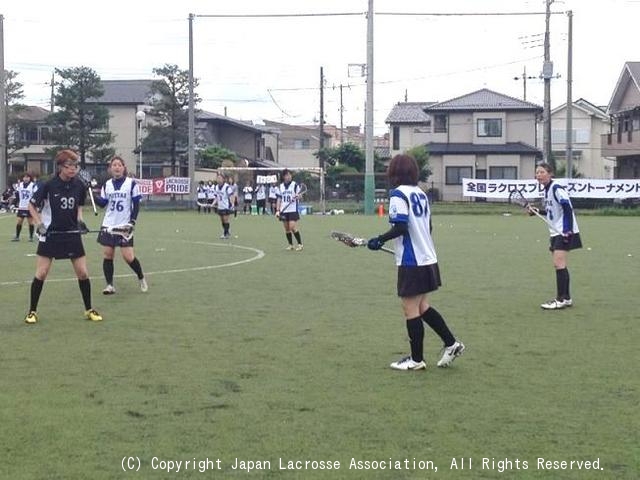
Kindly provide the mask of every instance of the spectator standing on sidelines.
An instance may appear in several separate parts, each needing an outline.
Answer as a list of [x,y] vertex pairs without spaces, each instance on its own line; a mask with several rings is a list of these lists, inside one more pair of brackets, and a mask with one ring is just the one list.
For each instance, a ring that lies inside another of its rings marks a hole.
[[273,182],[269,187],[268,198],[270,206],[270,211],[272,215],[275,215],[276,211],[276,207],[278,194],[278,187],[277,183]]
[[251,214],[251,208],[253,197],[253,192],[254,190],[252,186],[252,182],[250,181],[245,183],[245,185],[242,190],[243,194],[243,214],[247,215],[247,209],[250,216]]
[[258,184],[256,188],[256,196],[257,214],[259,215],[262,209],[262,215],[266,214],[266,184]]
[[37,190],[37,186],[34,180],[33,174],[29,172],[25,172],[23,176],[22,181],[17,184],[16,194],[17,206],[17,220],[15,230],[15,237],[11,240],[17,243],[20,239],[20,236],[25,217],[27,219],[29,227],[29,241],[32,242],[35,228],[35,222],[30,212],[29,205],[31,199]]

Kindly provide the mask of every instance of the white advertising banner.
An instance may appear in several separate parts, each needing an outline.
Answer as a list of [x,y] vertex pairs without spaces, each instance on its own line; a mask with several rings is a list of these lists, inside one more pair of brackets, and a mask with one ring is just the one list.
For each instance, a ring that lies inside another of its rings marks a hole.
[[[640,198],[640,179],[617,179],[613,180],[599,179],[574,179],[560,178],[553,181],[566,187],[567,191],[572,198],[606,198],[615,199]],[[506,180],[496,179],[492,180],[463,178],[462,182],[463,196],[489,198],[502,198],[507,199],[511,191],[520,190],[526,198],[544,197],[543,188],[536,180]]]

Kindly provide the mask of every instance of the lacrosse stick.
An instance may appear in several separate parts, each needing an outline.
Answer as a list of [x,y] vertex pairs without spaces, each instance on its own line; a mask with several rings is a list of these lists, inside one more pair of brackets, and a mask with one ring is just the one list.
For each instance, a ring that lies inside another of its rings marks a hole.
[[95,186],[95,180],[93,180],[91,174],[87,170],[81,169],[78,173],[79,178],[82,182],[87,190],[88,190],[93,210],[95,216],[99,215],[98,214],[93,193],[93,186]]
[[76,234],[81,234],[96,233],[105,232],[110,234],[119,236],[123,238],[127,241],[131,240],[133,236],[134,226],[131,224],[125,224],[121,225],[107,227],[103,227],[99,230],[80,229],[64,231],[47,231],[46,236],[53,235]]
[[294,202],[298,200],[307,192],[307,188],[305,184],[302,183],[297,185],[298,187],[298,191],[294,194],[292,199],[282,207],[279,210],[281,214]]
[[535,215],[544,221],[551,230],[559,235],[563,235],[554,225],[550,223],[548,219],[540,213],[537,207],[533,206],[529,200],[525,198],[520,190],[513,190],[509,195],[509,203],[518,205],[525,209],[526,211]]
[[[356,237],[349,233],[335,231],[330,232],[330,237],[348,246],[353,248],[358,247],[363,247],[367,246],[368,240],[360,237]],[[395,254],[394,250],[386,247],[382,247],[381,250],[388,253]]]

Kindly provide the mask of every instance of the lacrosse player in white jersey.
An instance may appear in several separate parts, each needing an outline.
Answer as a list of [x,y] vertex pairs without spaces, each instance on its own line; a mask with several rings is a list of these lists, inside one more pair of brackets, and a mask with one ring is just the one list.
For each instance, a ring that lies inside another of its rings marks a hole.
[[427,367],[423,356],[424,322],[435,331],[444,343],[444,352],[437,364],[438,367],[448,367],[453,360],[464,352],[465,346],[455,338],[441,315],[429,303],[427,294],[438,289],[441,283],[436,254],[431,234],[431,216],[429,204],[426,194],[418,187],[419,169],[413,157],[406,155],[397,155],[390,162],[387,173],[391,189],[389,193],[389,221],[393,227],[387,232],[368,241],[368,249],[379,251],[387,240],[395,239],[395,260],[398,267],[397,286],[397,293],[401,300],[412,353],[396,362],[391,363],[390,367],[397,370],[420,370]]
[[277,200],[278,188],[278,184],[274,183],[269,186],[268,194],[268,198],[270,206],[270,213],[275,216],[276,210]]
[[16,231],[15,236],[12,241],[16,242],[20,240],[20,236],[25,217],[27,219],[29,227],[29,241],[33,243],[33,239],[35,224],[29,209],[29,203],[37,189],[37,185],[34,181],[33,175],[29,172],[25,172],[23,176],[22,181],[18,183],[15,193],[17,202],[17,219],[15,231]]
[[238,198],[239,188],[235,181],[235,178],[230,174],[227,178],[227,184],[231,187],[233,198],[233,202],[231,208],[234,218],[237,218],[238,202],[239,202]]
[[223,239],[229,239],[231,235],[230,232],[230,216],[233,210],[235,200],[234,188],[226,182],[226,177],[222,174],[218,174],[217,183],[214,188],[215,196],[215,203],[217,207],[217,212],[220,218],[221,224],[223,229],[223,233],[220,238]]
[[243,214],[247,215],[247,210],[250,216],[251,214],[251,207],[253,198],[253,194],[254,190],[251,181],[245,183],[245,185],[242,190],[243,194]]
[[206,205],[207,197],[206,189],[205,184],[203,180],[200,180],[196,191],[197,201],[196,201],[198,213],[201,213],[201,208],[208,208],[202,206]]
[[106,181],[101,190],[100,196],[96,199],[96,203],[106,209],[101,230],[98,235],[97,241],[103,246],[103,271],[106,282],[103,294],[110,295],[116,292],[114,285],[114,258],[115,248],[119,246],[123,258],[137,276],[141,292],[148,292],[148,286],[141,265],[134,252],[134,241],[133,237],[127,240],[121,236],[112,234],[106,231],[106,227],[111,227],[129,224],[132,228],[136,224],[141,196],[137,182],[127,175],[127,169],[124,161],[120,156],[115,156],[108,162],[112,178]]
[[[572,306],[573,302],[570,293],[570,278],[567,266],[568,262],[568,251],[582,248],[582,244],[578,226],[570,198],[565,188],[552,180],[553,168],[547,163],[541,163],[536,168],[536,179],[544,188],[544,206],[547,220],[553,228],[550,228],[550,249],[556,274],[556,284],[557,288],[556,297],[548,302],[541,304],[541,308],[549,310],[561,309]],[[536,207],[528,207],[532,209]]]
[[256,210],[258,215],[260,215],[260,210],[262,210],[262,215],[266,215],[266,185],[260,183],[256,185],[255,193],[256,191],[256,206],[257,204]]
[[[298,202],[299,186],[294,180],[293,182],[291,173],[288,169],[284,169],[281,176],[282,180],[277,192],[276,217],[283,222],[286,238],[288,243],[287,250],[294,250],[299,251],[303,250],[303,245],[300,233],[298,230],[297,223],[299,219]],[[294,235],[298,245],[294,249],[293,242]]]

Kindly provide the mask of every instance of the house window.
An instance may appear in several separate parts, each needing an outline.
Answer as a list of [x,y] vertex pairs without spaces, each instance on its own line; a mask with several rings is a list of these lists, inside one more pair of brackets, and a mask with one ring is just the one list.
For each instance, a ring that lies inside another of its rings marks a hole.
[[394,126],[392,130],[393,143],[392,148],[394,150],[399,150],[400,148],[400,127],[398,126]]
[[477,119],[477,137],[502,137],[502,119],[498,118],[487,118],[485,119]]
[[293,148],[296,149],[303,149],[305,150],[310,148],[310,140],[308,139],[294,139],[293,142]]
[[491,179],[508,179],[513,180],[517,179],[517,166],[493,166],[489,168],[489,174]]
[[462,185],[462,178],[472,178],[472,173],[473,169],[469,166],[470,167],[446,167],[446,185]]
[[29,126],[23,128],[23,141],[31,143],[36,143],[38,140],[38,128],[35,126]]
[[434,133],[446,133],[447,131],[447,115],[445,114],[438,114],[434,116]]

